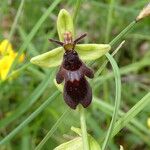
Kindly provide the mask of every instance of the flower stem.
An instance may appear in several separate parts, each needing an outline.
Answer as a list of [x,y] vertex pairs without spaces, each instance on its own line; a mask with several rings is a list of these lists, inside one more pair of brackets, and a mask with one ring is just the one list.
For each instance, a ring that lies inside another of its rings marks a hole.
[[115,44],[117,41],[118,43],[118,39],[119,41],[130,29],[131,31],[132,26],[133,28],[134,26],[137,22],[135,20],[131,22],[122,32],[118,35],[109,43],[111,46]]
[[109,36],[111,31],[113,19],[112,12],[113,14],[115,0],[111,0],[108,12],[107,21],[106,29],[105,36],[105,43],[108,43],[109,41]]
[[[134,27],[137,22],[136,21],[132,21],[127,27],[114,38],[109,44],[112,46],[118,42],[123,36],[127,34],[127,32],[128,32]],[[98,77],[107,64],[107,63],[104,62],[102,65],[102,67],[99,67],[99,68],[95,74],[96,74],[96,77]]]
[[[13,23],[9,34],[8,37],[8,41],[10,42],[14,33],[15,33],[15,29],[16,29],[19,18],[21,15],[24,3],[24,0],[21,0],[18,10]],[[9,43],[7,43],[5,49],[5,54],[6,54],[8,47]]]
[[82,134],[83,148],[83,150],[89,150],[89,145],[87,132],[86,123],[85,115],[84,108],[82,106],[78,106],[79,108],[80,115],[80,119]]
[[77,16],[79,12],[79,10],[81,6],[82,0],[77,0],[75,6],[73,17],[73,19],[74,25],[75,25],[77,18]]

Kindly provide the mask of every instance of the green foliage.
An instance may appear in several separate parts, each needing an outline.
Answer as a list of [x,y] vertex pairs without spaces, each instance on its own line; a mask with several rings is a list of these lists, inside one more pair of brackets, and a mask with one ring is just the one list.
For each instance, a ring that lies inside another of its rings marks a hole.
[[[147,3],[147,0],[138,1],[140,0],[126,1],[122,0],[114,1],[100,1],[96,0],[90,1],[77,0],[65,1],[58,0],[54,1],[45,1],[37,0],[25,1],[2,1],[0,7],[1,20],[0,29],[0,41],[6,37],[10,39],[15,49],[20,55],[25,51],[26,58],[25,63],[17,64],[17,57],[10,71],[9,78],[17,74],[15,78],[4,82],[0,82],[0,149],[30,150],[36,148],[50,150],[56,147],[68,144],[72,146],[76,143],[82,146],[82,133],[78,137],[74,135],[70,129],[72,125],[80,128],[80,116],[77,111],[69,110],[64,101],[54,82],[57,66],[62,62],[63,49],[56,46],[48,42],[48,38],[59,39],[63,40],[63,36],[64,29],[69,27],[75,37],[86,32],[88,36],[85,40],[85,44],[78,44],[75,49],[77,50],[81,58],[94,70],[95,74],[94,79],[90,81],[93,91],[93,101],[89,108],[85,111],[87,131],[96,145],[106,147],[112,150],[117,150],[121,144],[126,149],[134,150],[139,149],[145,150],[150,149],[149,139],[150,133],[146,123],[150,113],[149,106],[150,73],[149,68],[150,63],[149,40],[150,21],[149,17],[143,19],[137,22],[135,20],[139,13]],[[63,9],[62,14],[71,17],[73,16],[73,21],[69,19],[69,24],[65,25],[63,19],[58,27],[56,26],[57,16],[61,9]],[[29,62],[32,57],[39,58],[39,54],[41,55],[39,65],[46,60],[46,67],[55,67],[46,69],[33,65]],[[125,38],[125,43],[112,58],[112,53]],[[111,53],[106,55],[111,63],[112,68],[105,57],[98,59],[108,51]],[[88,46],[88,43],[105,43],[105,45],[92,45]],[[64,25],[63,30],[58,32],[62,34],[56,35],[57,27],[61,30]],[[121,106],[119,109],[119,96],[121,90]],[[119,72],[121,76],[122,87],[120,85]],[[116,62],[120,68],[117,69]],[[55,53],[52,49],[58,50]],[[110,120],[113,115],[113,121]],[[47,52],[48,55],[42,54]],[[55,59],[51,59],[54,55]],[[64,8],[69,12],[67,13]]]
[[[80,136],[75,138],[74,139],[62,144],[54,149],[55,150],[83,150],[83,145],[81,135],[82,137],[82,134],[81,129],[73,127],[71,127],[72,130]],[[90,149],[95,150],[101,150],[100,146],[99,145],[95,139],[90,135],[88,133],[88,137],[90,148]]]

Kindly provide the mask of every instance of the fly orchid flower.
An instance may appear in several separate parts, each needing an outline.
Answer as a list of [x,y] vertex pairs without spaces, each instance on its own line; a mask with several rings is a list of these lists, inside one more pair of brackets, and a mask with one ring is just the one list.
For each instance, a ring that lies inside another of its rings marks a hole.
[[[79,41],[87,35],[85,34],[81,35],[79,38],[75,39],[75,35],[74,31],[73,20],[71,16],[66,10],[62,9],[59,14],[58,16],[57,23],[57,29],[60,41],[50,39],[51,42],[55,42],[57,44],[61,46],[43,54],[36,56],[31,59],[31,63],[44,67],[53,67],[60,66],[59,70],[56,76],[57,85],[58,84],[62,83],[64,79],[65,80],[64,91],[64,99],[67,104],[73,109],[75,109],[78,104],[82,104],[83,107],[87,107],[91,103],[92,97],[92,90],[87,81],[86,80],[85,76],[92,78],[94,77],[93,71],[84,64],[83,61],[94,60],[98,59],[99,58],[108,52],[111,48],[109,44],[78,44]],[[62,60],[63,57],[63,62]]]

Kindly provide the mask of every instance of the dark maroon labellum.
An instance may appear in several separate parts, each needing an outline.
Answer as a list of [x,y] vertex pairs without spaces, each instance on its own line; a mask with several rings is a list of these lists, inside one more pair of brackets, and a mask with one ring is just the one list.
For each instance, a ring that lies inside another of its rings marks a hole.
[[50,41],[55,42],[60,45],[64,47],[65,51],[62,63],[56,76],[56,80],[58,84],[62,83],[64,79],[65,81],[63,94],[65,102],[73,109],[76,109],[76,107],[80,102],[84,108],[88,107],[92,100],[92,90],[88,82],[87,81],[85,76],[92,78],[94,77],[94,74],[92,70],[85,65],[79,57],[77,52],[74,50],[75,44],[77,44],[79,41],[80,40],[86,36],[86,34],[81,35],[81,36],[74,41],[72,41],[72,37],[70,32],[66,32],[64,35],[64,43],[62,42],[51,39],[50,40]]

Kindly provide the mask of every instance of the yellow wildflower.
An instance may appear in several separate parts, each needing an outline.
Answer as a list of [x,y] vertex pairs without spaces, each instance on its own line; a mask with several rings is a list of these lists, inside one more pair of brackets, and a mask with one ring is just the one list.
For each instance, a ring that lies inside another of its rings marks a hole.
[[[10,68],[13,62],[18,54],[18,53],[14,51],[12,46],[10,42],[9,41],[5,39],[6,40],[3,40],[0,44],[0,80],[5,80],[9,71]],[[19,61],[20,62],[22,62],[24,59],[24,54],[20,56]]]

